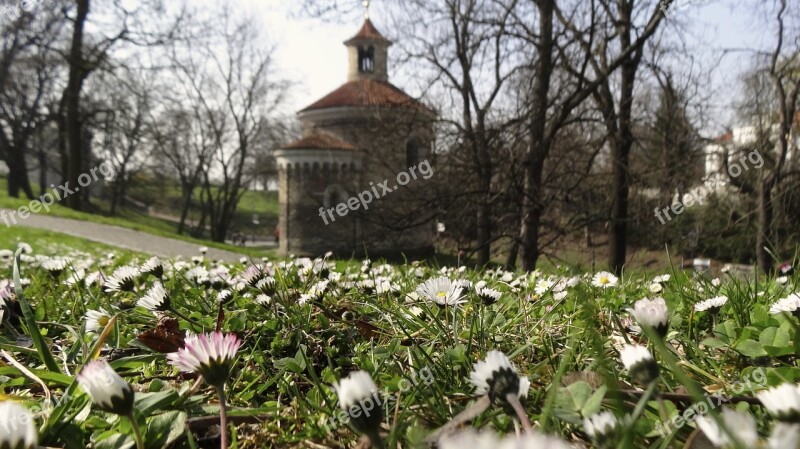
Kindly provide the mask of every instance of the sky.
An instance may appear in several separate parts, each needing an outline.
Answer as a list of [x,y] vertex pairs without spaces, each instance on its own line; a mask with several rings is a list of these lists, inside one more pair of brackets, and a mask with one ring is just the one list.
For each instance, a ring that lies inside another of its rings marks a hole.
[[[343,42],[356,33],[363,21],[363,16],[358,11],[340,19],[334,17],[327,20],[306,17],[298,13],[295,1],[277,0],[238,0],[263,22],[268,39],[276,44],[277,65],[284,76],[297,81],[286,104],[287,114],[299,110],[333,90],[346,81],[347,68],[346,50]],[[747,66],[747,55],[741,52],[730,52],[719,61],[711,55],[714,50],[760,47],[773,44],[774,37],[760,33],[761,19],[753,14],[754,3],[765,0],[676,0],[677,7],[668,20],[672,22],[665,32],[678,34],[700,59],[698,67],[710,74],[710,85],[705,87],[712,92],[712,118],[707,127],[709,133],[717,132],[735,120],[730,108],[740,74]],[[381,0],[373,0],[370,15],[372,21],[384,35],[391,36],[393,31],[387,28],[388,19],[383,21]],[[401,76],[392,78],[392,57],[390,48],[390,81],[402,88],[413,84]],[[360,8],[361,0],[342,0],[343,3],[352,2],[355,8]]]

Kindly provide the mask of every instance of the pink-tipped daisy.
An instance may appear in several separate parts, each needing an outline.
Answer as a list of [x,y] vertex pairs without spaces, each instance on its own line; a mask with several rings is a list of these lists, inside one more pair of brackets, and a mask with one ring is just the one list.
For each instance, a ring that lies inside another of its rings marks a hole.
[[168,361],[185,372],[192,372],[200,374],[208,385],[219,387],[227,381],[234,360],[241,343],[235,334],[224,334],[220,332],[214,332],[210,334],[203,334],[190,336],[185,341],[185,347],[176,352],[167,355]]

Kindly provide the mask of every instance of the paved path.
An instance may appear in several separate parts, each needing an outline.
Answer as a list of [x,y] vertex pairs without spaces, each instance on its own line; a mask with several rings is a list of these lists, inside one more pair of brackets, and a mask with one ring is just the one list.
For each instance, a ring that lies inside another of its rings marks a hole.
[[[117,247],[155,255],[160,257],[173,258],[180,255],[187,258],[201,254],[198,251],[199,245],[185,241],[162,237],[142,232],[116,226],[69,219],[41,214],[37,215],[31,214],[26,220],[19,220],[18,226],[22,226],[58,232]],[[243,256],[241,254],[209,247],[206,257],[213,259],[220,259],[230,262],[236,262]]]

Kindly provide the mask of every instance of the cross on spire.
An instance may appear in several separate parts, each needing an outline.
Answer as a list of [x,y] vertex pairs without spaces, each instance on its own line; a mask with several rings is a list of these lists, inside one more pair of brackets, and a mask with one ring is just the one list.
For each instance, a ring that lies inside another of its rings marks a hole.
[[369,20],[369,12],[370,0],[364,0],[363,3],[365,10],[365,19],[368,20]]

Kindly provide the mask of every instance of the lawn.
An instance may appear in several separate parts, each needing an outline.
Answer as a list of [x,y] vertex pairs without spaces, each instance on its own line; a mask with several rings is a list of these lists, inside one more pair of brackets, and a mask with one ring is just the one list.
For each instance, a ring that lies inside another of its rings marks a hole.
[[[43,210],[39,212],[54,216],[78,220],[113,225],[140,231],[155,235],[177,239],[197,244],[199,246],[207,246],[240,253],[253,257],[270,256],[274,255],[273,251],[254,248],[247,248],[198,239],[185,235],[176,233],[176,225],[172,222],[149,216],[134,210],[126,209],[121,210],[118,216],[109,216],[98,213],[89,213],[76,211],[59,204],[50,205],[50,212]],[[15,209],[29,204],[29,200],[12,198],[7,195],[7,179],[0,176],[0,208]],[[94,203],[100,203],[96,199]]]
[[[214,425],[224,411],[231,448],[352,447],[359,438],[373,441],[373,447],[423,448],[438,440],[442,449],[592,447],[711,448],[696,428],[702,428],[715,442],[739,441],[739,447],[751,449],[774,432],[773,447],[794,447],[785,442],[800,432],[798,425],[780,423],[800,416],[798,318],[800,298],[792,295],[800,279],[787,268],[785,276],[744,281],[726,275],[720,279],[674,270],[657,277],[630,275],[620,279],[605,273],[475,271],[466,267],[300,259],[258,265],[163,262],[163,272],[135,257],[88,256],[63,266],[46,257],[22,256],[20,272],[31,284],[15,291],[22,307],[6,309],[7,323],[0,336],[5,366],[0,366],[0,416],[11,399],[34,414],[32,424],[41,446],[76,448],[134,447],[138,427],[144,448],[220,447],[223,443]],[[482,437],[468,433],[468,429],[482,429]],[[86,277],[74,276],[77,264]],[[7,251],[1,263],[10,268]],[[219,344],[215,357],[206,353]]]

